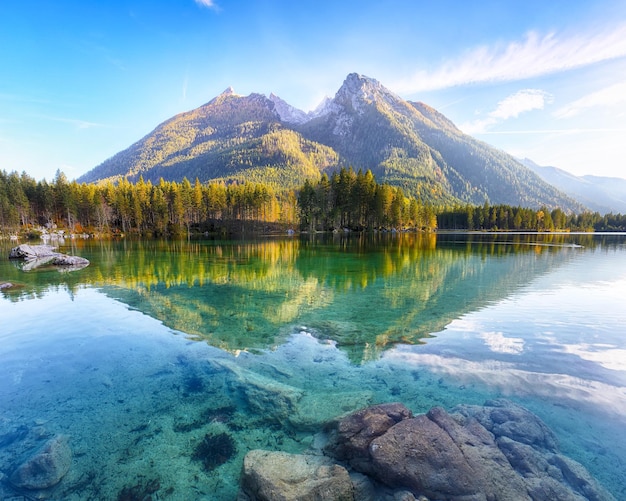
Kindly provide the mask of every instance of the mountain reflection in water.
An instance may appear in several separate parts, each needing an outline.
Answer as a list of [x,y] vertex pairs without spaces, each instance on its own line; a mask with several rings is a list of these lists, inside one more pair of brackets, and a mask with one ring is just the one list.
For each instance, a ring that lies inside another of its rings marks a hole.
[[295,323],[305,325],[324,338],[334,340],[356,362],[377,357],[382,351],[399,342],[412,344],[442,329],[454,318],[499,300],[577,254],[573,245],[594,245],[589,235],[578,235],[574,244],[568,235],[548,234],[539,236],[523,234],[496,235],[486,234],[380,234],[347,236],[343,235],[233,242],[134,240],[92,242],[73,242],[71,252],[89,258],[93,265],[79,274],[51,275],[46,285],[33,281],[22,290],[22,295],[37,295],[42,288],[64,286],[71,290],[86,285],[97,287],[110,296],[161,321],[167,326],[229,351],[266,349],[280,344],[288,333],[281,328]]

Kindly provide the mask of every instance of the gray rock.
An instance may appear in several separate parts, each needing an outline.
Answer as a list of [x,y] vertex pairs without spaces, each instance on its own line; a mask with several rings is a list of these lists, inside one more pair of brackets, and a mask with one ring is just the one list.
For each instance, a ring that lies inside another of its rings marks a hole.
[[412,417],[412,412],[401,403],[388,403],[373,406],[360,410],[338,420],[331,422],[328,426],[329,440],[324,449],[327,453],[340,460],[349,462],[359,471],[366,471],[370,462],[369,447],[372,440],[386,433],[391,427],[404,420]]
[[68,443],[69,438],[64,435],[58,435],[44,443],[41,449],[23,463],[10,475],[9,480],[13,485],[19,488],[31,490],[47,489],[59,483],[69,470],[72,459],[72,453]]
[[473,417],[497,438],[504,437],[544,450],[554,452],[558,451],[558,442],[554,434],[540,418],[524,408],[510,401],[503,399],[497,399],[486,402],[484,406],[461,405],[454,408],[450,412],[457,412],[463,415]]
[[380,496],[373,481],[366,475],[354,471],[350,473],[350,478],[352,483],[354,495],[354,499],[360,501],[380,501]]
[[299,455],[270,451],[254,450],[245,455],[241,481],[241,491],[237,499],[249,501],[354,501],[353,487],[347,470],[323,456]]
[[564,479],[574,492],[582,494],[583,498],[590,501],[612,501],[613,497],[601,486],[596,481],[582,465],[561,454],[555,454],[548,458],[549,463],[559,469]]
[[21,267],[25,272],[46,265],[52,265],[64,268],[66,271],[71,270],[77,270],[85,267],[90,264],[87,259],[77,256],[72,256],[56,252],[55,247],[47,245],[36,245],[22,244],[10,250],[9,259],[23,259],[26,263]]
[[221,360],[217,363],[230,371],[236,376],[238,381],[237,385],[252,410],[262,415],[267,419],[280,423],[290,422],[290,417],[297,413],[298,402],[302,399],[304,391],[296,387],[278,382],[274,379],[240,367],[236,363],[226,360]]
[[372,391],[364,391],[344,392],[337,391],[333,393],[332,398],[328,398],[328,394],[325,392],[307,391],[297,403],[295,410],[289,417],[289,421],[297,430],[306,430],[317,431],[327,423],[334,420],[340,414],[350,410],[363,407],[368,405],[375,399]]
[[45,256],[50,255],[54,253],[54,247],[46,245],[38,245],[32,246],[28,244],[20,244],[19,246],[12,248],[9,254],[9,259],[32,259]]
[[609,501],[615,499],[594,480],[583,466],[557,452],[556,437],[538,417],[516,404],[500,400],[489,402],[484,406],[458,406],[454,415],[436,406],[426,414],[415,417],[401,404],[388,404],[364,409],[344,417],[328,427],[329,439],[324,448],[326,453],[348,463],[350,467],[393,489],[405,489],[416,498],[424,495],[427,499],[453,501],[535,501],[557,499],[561,501]]
[[53,257],[55,258],[50,263],[56,266],[70,266],[75,267],[79,266],[88,265],[89,261],[83,257],[67,255],[63,254],[60,254]]
[[486,494],[488,499],[509,500],[523,500],[528,498],[523,480],[511,466],[505,455],[498,447],[493,435],[478,422],[474,419],[465,419],[460,416],[449,415],[443,408],[435,407],[425,415],[440,427],[452,440],[475,475],[475,480],[479,487],[479,492]]
[[415,418],[404,420],[392,427],[383,435],[373,440],[370,445],[371,466],[368,473],[379,481],[394,487],[405,487],[415,494],[424,494],[428,497],[450,499],[473,496],[480,492],[476,476],[460,450],[449,435],[425,415],[420,415]]

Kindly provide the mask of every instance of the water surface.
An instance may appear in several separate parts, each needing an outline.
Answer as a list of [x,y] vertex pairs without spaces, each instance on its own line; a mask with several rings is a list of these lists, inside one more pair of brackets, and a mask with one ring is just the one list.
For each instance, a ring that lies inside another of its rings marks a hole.
[[[619,499],[625,499],[626,420],[626,237],[622,235],[494,235],[462,234],[310,237],[245,241],[70,241],[60,250],[89,258],[91,266],[69,274],[53,270],[22,271],[15,263],[0,259],[0,280],[16,284],[0,294],[0,471],[6,475],[46,437],[69,434],[74,457],[69,474],[48,495],[55,499],[120,499],[124,493],[152,493],[160,499],[234,499],[244,453],[255,448],[301,452],[310,446],[315,433],[327,419],[375,403],[400,400],[415,412],[424,412],[434,405],[479,404],[490,398],[505,397],[527,406],[557,433],[564,453],[579,461]],[[203,461],[197,449],[206,437],[232,437],[234,446],[212,462]],[[0,498],[15,495],[9,485],[0,483]],[[3,242],[2,255],[8,256],[9,242]]]

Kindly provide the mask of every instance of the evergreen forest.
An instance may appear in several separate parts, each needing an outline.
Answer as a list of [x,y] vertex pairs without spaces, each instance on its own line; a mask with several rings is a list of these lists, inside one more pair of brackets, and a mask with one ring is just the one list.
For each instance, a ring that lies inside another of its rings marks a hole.
[[71,181],[59,170],[51,182],[37,181],[25,173],[0,171],[0,235],[29,235],[35,237],[46,231],[61,229],[73,234],[107,235],[133,234],[155,236],[169,236],[212,233],[225,235],[246,232],[260,233],[292,230],[313,231],[351,230],[356,231],[393,230],[503,230],[534,231],[572,230],[583,231],[626,231],[626,216],[585,212],[579,214],[567,213],[559,209],[535,209],[502,205],[434,206],[408,196],[400,187],[377,183],[372,172],[342,168],[329,176],[324,173],[318,181],[307,180],[296,190],[279,190],[262,183],[191,182],[185,178],[182,182],[160,180],[154,184],[141,178],[133,183],[124,178],[115,183],[111,181],[98,184]]

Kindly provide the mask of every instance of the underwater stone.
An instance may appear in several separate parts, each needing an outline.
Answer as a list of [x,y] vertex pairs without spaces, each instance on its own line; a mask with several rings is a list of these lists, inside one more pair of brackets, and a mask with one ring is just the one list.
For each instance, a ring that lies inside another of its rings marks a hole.
[[330,421],[336,419],[337,415],[343,412],[368,405],[375,399],[372,391],[355,391],[353,392],[334,392],[331,399],[326,392],[310,392],[304,395],[296,404],[296,411],[289,416],[289,421],[293,426],[299,430],[317,430]]
[[353,487],[347,470],[324,456],[298,455],[281,452],[254,450],[246,454],[243,467],[240,493],[237,501],[285,501],[289,500],[308,501],[354,501]]
[[12,484],[19,488],[32,490],[45,489],[53,486],[59,483],[69,470],[72,459],[72,452],[68,443],[69,437],[62,435],[58,435],[45,443],[40,450],[18,467],[11,475],[9,479]]
[[409,488],[413,493],[421,493],[436,499],[444,493],[446,498],[474,496],[480,492],[480,487],[470,465],[459,448],[455,446],[451,437],[424,414],[415,418],[403,421],[392,427],[382,436],[374,439],[369,446],[371,460],[367,472],[378,480],[391,486],[401,486]]
[[391,427],[405,419],[411,418],[413,413],[401,403],[388,403],[369,407],[356,412],[330,423],[326,428],[330,438],[324,450],[338,459],[350,462],[358,470],[358,463],[364,463],[364,469],[370,461],[369,448],[371,441],[387,432]]
[[425,496],[429,499],[444,499],[448,501],[521,501],[557,499],[561,501],[614,501],[613,496],[595,481],[582,465],[554,451],[557,447],[554,435],[540,419],[529,411],[513,403],[500,400],[488,402],[483,406],[457,406],[453,415],[438,406],[426,413],[412,418],[403,404],[386,404],[361,410],[339,419],[326,428],[328,441],[323,451],[339,460],[344,461],[352,468],[389,487],[407,489],[416,497]]
[[260,414],[270,421],[281,423],[289,422],[290,418],[297,412],[297,405],[304,393],[301,389],[279,382],[252,371],[240,368],[235,364],[221,359],[218,363],[230,370],[236,375],[240,383],[240,387],[251,409]]
[[451,412],[459,413],[467,417],[472,417],[497,437],[507,437],[517,442],[521,442],[546,451],[554,452],[558,451],[558,442],[554,434],[540,418],[523,407],[505,399],[488,400],[484,406],[472,405],[460,405],[453,408]]

